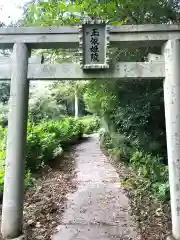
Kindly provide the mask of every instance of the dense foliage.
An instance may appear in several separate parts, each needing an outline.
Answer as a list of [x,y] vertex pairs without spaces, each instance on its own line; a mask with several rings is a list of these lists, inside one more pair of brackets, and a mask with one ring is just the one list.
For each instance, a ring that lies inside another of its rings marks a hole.
[[42,122],[37,125],[33,125],[29,124],[28,130],[27,151],[26,164],[27,168],[33,171],[37,170],[43,166],[49,163],[55,157],[60,154],[63,149],[75,140],[80,139],[83,135],[83,126],[80,121],[73,118],[66,118],[59,121],[50,121]]
[[10,83],[8,82],[1,82],[0,85],[0,102],[4,104],[6,104],[8,102],[10,93]]
[[91,116],[84,116],[86,117],[81,117],[80,120],[83,125],[84,129],[84,134],[88,134],[87,135],[94,133],[98,131],[100,127],[100,121],[99,117]]
[[[96,127],[97,130],[97,125],[98,119],[91,119],[89,116],[88,121],[83,119],[76,119],[71,117],[67,117],[60,120],[56,120],[42,121],[41,123],[35,124],[31,122],[28,123],[27,145],[26,156],[26,177],[25,181],[27,186],[31,185],[33,180],[31,176],[33,172],[34,173],[39,170],[46,165],[52,162],[53,159],[58,156],[62,153],[64,149],[71,145],[79,139],[81,139],[84,133],[89,133]],[[1,147],[0,156],[0,193],[3,189],[4,178],[4,174],[5,166],[4,167],[6,152],[6,141],[7,129],[0,127],[0,149]]]

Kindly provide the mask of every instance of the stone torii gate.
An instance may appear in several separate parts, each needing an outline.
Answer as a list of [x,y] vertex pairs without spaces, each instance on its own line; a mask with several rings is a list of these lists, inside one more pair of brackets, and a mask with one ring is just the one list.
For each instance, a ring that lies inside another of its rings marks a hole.
[[[8,131],[7,150],[5,179],[3,199],[2,220],[1,231],[5,239],[23,239],[22,233],[23,213],[24,169],[25,149],[27,125],[28,107],[29,80],[45,80],[56,79],[60,80],[101,79],[155,79],[162,79],[164,82],[164,91],[168,156],[170,189],[171,195],[172,229],[173,239],[180,240],[180,26],[176,25],[127,25],[116,27],[98,26],[95,23],[79,29],[78,27],[12,28],[0,28],[0,49],[4,49],[13,48],[12,59],[0,63],[0,80],[11,80],[10,109],[8,119]],[[82,66],[79,64],[50,64],[28,61],[30,49],[54,48],[77,48],[80,46],[82,50]],[[151,54],[148,62],[120,62],[112,66],[108,58],[108,46],[112,47],[151,46],[162,46],[162,55],[157,57]],[[90,31],[94,31],[94,36],[98,37],[99,41],[99,56],[96,42],[93,38],[95,52],[87,50],[91,35],[87,35]],[[99,32],[93,30],[96,28]]]

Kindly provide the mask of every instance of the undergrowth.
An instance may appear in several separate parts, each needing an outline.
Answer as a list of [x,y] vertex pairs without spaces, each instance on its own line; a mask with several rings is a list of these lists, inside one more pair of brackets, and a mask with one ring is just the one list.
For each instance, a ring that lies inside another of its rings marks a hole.
[[86,117],[81,117],[80,120],[84,127],[84,134],[91,134],[95,132],[97,132],[100,127],[100,119],[98,117],[94,116],[95,117],[89,116],[84,116]]
[[[132,188],[136,191],[143,191],[147,188],[156,199],[167,202],[170,198],[169,186],[168,175],[168,166],[164,164],[162,159],[157,155],[155,156],[150,153],[145,152],[144,150],[133,146],[133,144],[123,136],[118,134],[113,134],[111,135],[107,132],[101,131],[100,136],[101,144],[107,149],[109,153],[115,155],[117,160],[122,161],[136,171],[135,180],[133,177],[126,179],[123,183],[125,188],[129,189]],[[139,179],[141,179],[142,183],[139,183]]]
[[[81,139],[85,133],[87,133],[87,129],[94,129],[94,119],[82,123],[81,119],[76,119],[71,117],[67,117],[60,120],[44,121],[40,123],[29,123],[28,122],[26,155],[25,164],[26,173],[25,178],[25,186],[26,188],[30,187],[34,184],[35,180],[32,175],[45,166],[52,162],[54,158],[62,153],[64,149],[71,145],[79,139]],[[6,148],[7,128],[0,127],[0,149],[1,147],[0,156],[0,192],[3,192],[5,169]]]

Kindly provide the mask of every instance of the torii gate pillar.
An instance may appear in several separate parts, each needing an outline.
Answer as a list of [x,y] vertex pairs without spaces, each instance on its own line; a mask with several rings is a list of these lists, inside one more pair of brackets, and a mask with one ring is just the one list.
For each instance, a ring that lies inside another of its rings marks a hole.
[[165,70],[164,90],[165,112],[166,124],[167,146],[168,157],[169,173],[169,177],[171,201],[172,228],[172,234],[175,240],[180,240],[180,40],[168,40],[165,44],[164,48]]
[[23,218],[24,175],[25,156],[26,134],[27,129],[28,107],[29,87],[29,83],[27,79],[28,65],[28,49],[25,43],[15,43],[13,48],[13,52],[11,80],[10,105],[8,120],[8,130],[6,164],[6,170],[4,186],[3,200],[2,219],[1,230],[4,238],[11,239],[17,238],[22,234]]

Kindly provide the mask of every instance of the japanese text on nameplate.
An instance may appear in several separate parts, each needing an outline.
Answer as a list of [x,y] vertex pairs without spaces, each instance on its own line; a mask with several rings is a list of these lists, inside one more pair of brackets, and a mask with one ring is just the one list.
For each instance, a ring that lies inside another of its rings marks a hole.
[[91,32],[90,41],[91,45],[90,43],[90,50],[91,62],[99,62],[99,38],[100,34],[98,29],[97,28],[93,28]]

